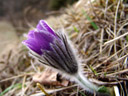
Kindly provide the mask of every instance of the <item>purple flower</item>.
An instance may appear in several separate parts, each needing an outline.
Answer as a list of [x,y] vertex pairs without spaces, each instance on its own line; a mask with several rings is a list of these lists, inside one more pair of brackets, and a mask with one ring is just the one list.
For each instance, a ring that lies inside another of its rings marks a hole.
[[26,46],[27,46],[33,51],[40,55],[44,54],[43,53],[43,50],[52,50],[51,46],[50,48],[50,43],[53,43],[54,39],[57,39],[57,37],[53,30],[50,28],[44,20],[40,20],[38,26],[37,24],[37,28],[34,30],[29,31],[27,38],[29,38],[23,42]]
[[[30,30],[27,36],[27,40],[23,41],[23,44],[27,46],[32,52],[30,53],[35,56],[37,56],[38,54],[39,61],[44,64],[54,68],[57,69],[61,70],[67,73],[73,74],[77,73],[78,69],[78,67],[76,59],[70,47],[64,34],[60,33],[55,33],[48,25],[44,20],[40,20],[35,30]],[[37,53],[36,55],[33,53]]]
[[85,88],[92,91],[97,91],[97,86],[96,86],[90,82],[87,78],[84,77],[79,68],[78,63],[77,61],[74,53],[73,50],[69,44],[69,43],[65,35],[61,32],[59,32],[55,33],[48,25],[45,21],[41,20],[40,20],[36,28],[36,29],[29,31],[29,32],[27,36],[27,40],[23,41],[23,44],[27,46],[31,51],[30,52],[40,63],[51,67],[58,70],[62,73],[66,73],[68,76],[72,76],[74,80],[76,80],[81,85]]

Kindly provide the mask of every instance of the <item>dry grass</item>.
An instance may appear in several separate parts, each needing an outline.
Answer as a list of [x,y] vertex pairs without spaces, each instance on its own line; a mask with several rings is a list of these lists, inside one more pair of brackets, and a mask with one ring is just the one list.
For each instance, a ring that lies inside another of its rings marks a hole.
[[[85,75],[89,77],[92,81],[98,85],[112,86],[117,85],[121,87],[119,88],[123,88],[121,96],[126,96],[124,95],[128,93],[124,91],[127,90],[128,92],[126,83],[128,80],[128,64],[127,60],[128,52],[128,18],[127,20],[128,14],[128,7],[126,7],[122,0],[96,0],[91,3],[90,0],[80,0],[78,3],[73,6],[69,7],[62,12],[65,13],[61,15],[56,17],[52,17],[47,18],[48,23],[55,29],[62,28],[64,28],[66,32],[69,36],[74,45],[78,51],[79,56],[82,60],[82,67],[83,65]],[[4,65],[5,67],[1,70],[0,71],[1,75],[0,76],[0,91],[3,91],[10,86],[18,83],[22,84],[17,87],[13,88],[5,93],[4,96],[30,96],[30,95],[35,93],[39,90],[35,84],[32,80],[32,75],[36,73],[36,72],[30,64],[30,58],[27,54],[27,52],[25,48],[20,44],[19,45],[19,46],[12,49],[8,52],[5,53],[7,54],[2,55],[2,59],[0,63]],[[62,88],[59,92],[56,86],[52,87],[56,91],[52,91],[52,95],[55,96],[77,96],[77,93],[78,94],[82,96],[85,96],[77,92],[81,91],[78,86],[74,87],[71,83],[72,88]],[[36,64],[36,61],[34,64],[36,69],[37,68],[43,70],[42,66]],[[124,86],[121,85],[123,82]],[[34,95],[37,96],[41,96],[39,95]]]

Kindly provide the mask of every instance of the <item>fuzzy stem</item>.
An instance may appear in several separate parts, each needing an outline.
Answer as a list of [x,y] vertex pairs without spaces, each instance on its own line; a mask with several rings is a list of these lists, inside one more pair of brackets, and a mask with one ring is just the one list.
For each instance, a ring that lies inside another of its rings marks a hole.
[[82,75],[84,74],[78,73],[75,78],[76,78],[78,83],[81,83],[79,84],[83,86],[82,87],[92,92],[95,92],[93,91],[97,92],[98,91],[98,87],[92,83],[84,76]]

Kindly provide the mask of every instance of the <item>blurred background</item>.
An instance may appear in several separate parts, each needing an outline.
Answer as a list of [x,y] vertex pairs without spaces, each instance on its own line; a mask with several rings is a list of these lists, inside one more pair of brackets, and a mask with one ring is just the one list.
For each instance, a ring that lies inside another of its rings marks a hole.
[[0,0],[0,20],[6,20],[10,22],[15,27],[17,28],[15,29],[23,29],[28,27],[28,23],[27,25],[28,21],[29,23],[33,22],[37,23],[38,21],[38,20],[46,18],[50,15],[58,15],[59,11],[58,11],[61,7],[63,11],[63,8],[74,3],[75,2],[79,0],[26,0],[28,1],[24,0]]

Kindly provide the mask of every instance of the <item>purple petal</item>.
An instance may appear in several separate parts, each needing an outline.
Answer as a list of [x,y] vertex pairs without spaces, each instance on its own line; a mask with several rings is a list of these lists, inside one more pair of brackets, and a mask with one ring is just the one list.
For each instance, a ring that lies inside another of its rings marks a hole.
[[50,45],[52,43],[52,44],[55,42],[53,42],[55,39],[59,40],[59,39],[52,29],[48,26],[48,25],[44,20],[40,20],[38,26],[37,24],[37,28],[34,30],[29,31],[28,35],[27,36],[27,40],[26,40],[23,42],[24,44],[25,45],[31,49],[33,51],[40,55],[44,54],[43,53],[43,51],[48,50],[49,51],[53,51]]
[[47,32],[52,33],[55,37],[55,34],[53,30],[47,23],[48,22],[43,21],[45,20],[40,20],[37,26],[38,31],[39,30],[43,30]]
[[27,38],[34,38],[34,32],[36,31],[32,30],[30,31],[29,32],[27,36],[29,37]]
[[40,32],[35,32],[34,35],[38,45],[42,48],[40,49],[47,50],[52,50],[50,46],[50,43],[54,43],[53,42],[55,38],[54,36],[48,33]]
[[32,50],[38,54],[41,55],[42,53],[41,48],[38,44],[35,39],[28,39],[24,41],[23,40],[23,44],[27,46]]

